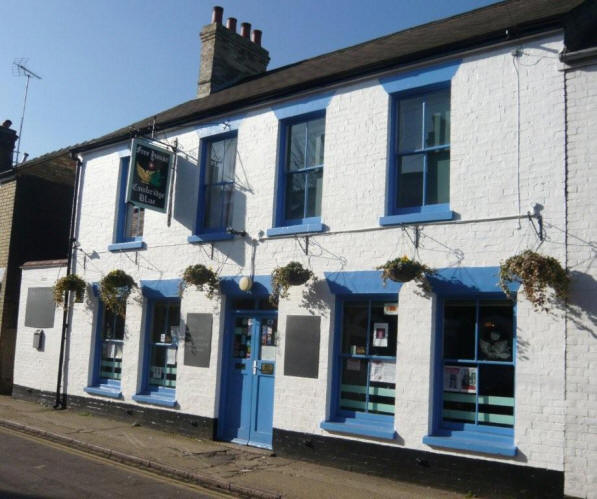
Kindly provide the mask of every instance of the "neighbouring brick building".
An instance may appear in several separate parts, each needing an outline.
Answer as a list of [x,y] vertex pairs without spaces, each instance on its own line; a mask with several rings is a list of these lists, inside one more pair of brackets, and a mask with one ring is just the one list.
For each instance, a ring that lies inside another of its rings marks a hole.
[[[63,372],[69,404],[154,423],[174,431],[273,449],[279,455],[292,455],[357,470],[489,496],[544,497],[597,497],[597,356],[595,243],[596,213],[594,169],[597,98],[596,3],[592,1],[510,0],[267,72],[267,52],[260,47],[261,34],[244,24],[238,36],[234,18],[222,27],[222,10],[216,7],[211,24],[203,29],[199,98],[71,149],[82,156],[74,267],[89,286],[85,303],[73,303]],[[15,369],[14,396],[48,399],[56,385],[62,309],[39,297],[65,272],[64,265],[49,262],[24,266]],[[556,258],[572,277],[569,303],[546,312],[536,309],[516,282],[505,293],[498,285],[499,262],[528,249]],[[415,282],[383,282],[378,266],[404,254],[435,268],[426,291]],[[110,270],[124,270],[138,285],[121,317],[108,308],[97,291]],[[319,279],[271,303],[273,270],[297,260]],[[216,271],[220,289],[213,298],[192,286],[181,291],[184,269],[199,263]],[[46,347],[33,346],[32,339],[44,329]]]

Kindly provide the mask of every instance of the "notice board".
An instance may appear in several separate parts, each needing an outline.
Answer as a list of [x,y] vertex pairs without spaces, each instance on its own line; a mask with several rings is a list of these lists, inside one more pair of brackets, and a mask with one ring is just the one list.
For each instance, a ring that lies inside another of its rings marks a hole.
[[184,353],[184,365],[199,367],[209,367],[210,363],[213,318],[212,314],[190,313],[186,317],[185,348]]
[[286,319],[285,349],[284,360],[284,375],[308,378],[318,378],[320,338],[320,316],[309,316],[289,315]]
[[54,327],[55,304],[52,287],[34,287],[28,289],[25,319],[25,326],[29,327],[46,329]]

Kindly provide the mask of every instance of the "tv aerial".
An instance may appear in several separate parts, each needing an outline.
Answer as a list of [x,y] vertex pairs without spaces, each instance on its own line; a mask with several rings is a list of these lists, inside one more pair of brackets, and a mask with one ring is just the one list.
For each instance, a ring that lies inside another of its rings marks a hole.
[[25,76],[26,80],[25,92],[24,96],[22,112],[20,121],[17,146],[14,164],[18,164],[19,158],[20,146],[22,135],[22,130],[28,94],[29,83],[32,77],[41,80],[42,78],[26,67],[28,60],[27,58],[20,58],[13,61],[12,69],[13,75],[18,77]]

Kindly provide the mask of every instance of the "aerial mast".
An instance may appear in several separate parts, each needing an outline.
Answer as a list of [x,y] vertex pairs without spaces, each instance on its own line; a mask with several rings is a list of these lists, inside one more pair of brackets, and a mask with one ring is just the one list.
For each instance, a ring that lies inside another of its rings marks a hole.
[[13,61],[13,76],[24,76],[27,78],[26,82],[25,91],[19,129],[17,146],[14,161],[15,167],[19,161],[20,146],[22,135],[22,131],[25,112],[29,85],[31,77],[41,80],[41,77],[33,72],[25,66],[28,60],[28,59],[21,58]]

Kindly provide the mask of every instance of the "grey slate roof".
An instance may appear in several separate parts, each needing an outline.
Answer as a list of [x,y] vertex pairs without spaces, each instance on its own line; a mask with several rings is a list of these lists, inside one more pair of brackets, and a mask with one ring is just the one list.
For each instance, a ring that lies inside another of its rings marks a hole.
[[239,110],[246,106],[290,95],[304,90],[321,88],[328,85],[437,56],[515,39],[522,36],[563,26],[565,15],[584,1],[582,0],[509,0],[462,14],[405,30],[350,47],[305,60],[249,78],[233,86],[200,99],[194,99],[101,137],[72,147],[74,151],[83,151],[129,138],[132,128],[146,134],[155,120],[155,130],[161,130],[187,122],[205,119],[215,115]]

